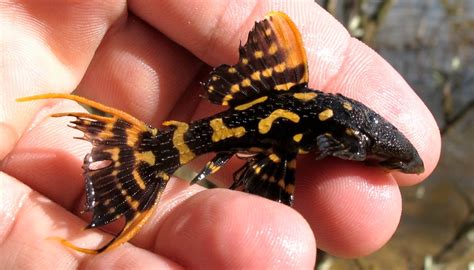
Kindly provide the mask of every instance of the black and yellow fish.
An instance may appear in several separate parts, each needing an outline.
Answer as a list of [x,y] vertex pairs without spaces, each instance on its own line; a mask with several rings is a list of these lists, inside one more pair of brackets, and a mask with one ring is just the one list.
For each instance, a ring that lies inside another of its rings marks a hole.
[[46,94],[18,99],[24,101],[53,98],[70,99],[104,112],[109,116],[102,116],[86,113],[58,113],[52,117],[73,116],[72,127],[85,133],[83,138],[93,145],[91,152],[85,156],[83,166],[85,179],[86,201],[85,210],[93,213],[92,220],[86,228],[96,228],[124,217],[126,222],[123,228],[109,243],[98,249],[79,248],[65,240],[60,240],[64,245],[84,253],[99,253],[113,248],[131,239],[151,215],[172,174],[180,167],[201,155],[211,152],[215,154],[191,183],[197,182],[216,172],[233,156],[239,153],[247,153],[246,164],[236,171],[231,189],[238,189],[292,206],[295,187],[296,155],[312,153],[318,158],[331,156],[349,160],[365,161],[407,173],[422,173],[425,167],[413,145],[392,125],[375,112],[359,102],[338,94],[330,94],[308,88],[308,71],[306,55],[300,34],[288,16],[280,12],[271,12],[264,20],[257,22],[249,34],[247,43],[239,49],[240,56],[237,65],[221,65],[213,70],[204,84],[210,102],[230,107],[225,111],[194,122],[165,121],[162,131],[151,127],[126,113],[79,96],[64,94]]

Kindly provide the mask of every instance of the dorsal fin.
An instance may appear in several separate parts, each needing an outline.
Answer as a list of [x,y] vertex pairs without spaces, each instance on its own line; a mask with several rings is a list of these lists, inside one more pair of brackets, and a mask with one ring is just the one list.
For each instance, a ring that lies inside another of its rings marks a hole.
[[208,93],[208,99],[213,103],[233,107],[253,100],[259,97],[270,94],[271,91],[287,91],[296,85],[307,84],[308,78],[307,59],[300,34],[295,25],[287,15],[281,12],[272,12],[267,14],[264,20],[257,22],[248,36],[247,43],[239,48],[239,62],[234,66],[222,65],[214,69],[210,74],[208,80],[204,85]]

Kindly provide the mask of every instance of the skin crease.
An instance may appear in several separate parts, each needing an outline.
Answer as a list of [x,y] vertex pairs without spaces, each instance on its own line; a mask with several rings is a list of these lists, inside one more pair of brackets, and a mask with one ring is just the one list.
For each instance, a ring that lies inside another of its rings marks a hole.
[[[81,267],[157,269],[198,268],[313,268],[317,246],[338,256],[353,257],[366,255],[380,248],[393,234],[400,219],[401,201],[398,185],[413,185],[423,180],[432,172],[439,158],[440,140],[438,129],[431,114],[402,78],[379,56],[365,45],[351,38],[340,24],[312,1],[195,1],[168,0],[159,2],[147,1],[129,1],[128,5],[114,1],[81,1],[64,4],[54,1],[50,4],[22,1],[0,4],[0,23],[5,32],[1,37],[2,57],[0,100],[0,198],[0,268],[50,268],[73,269]],[[90,150],[89,144],[72,139],[78,132],[65,127],[69,119],[47,119],[49,113],[83,110],[73,102],[51,101],[18,104],[12,101],[17,97],[46,92],[70,92],[76,88],[78,94],[127,111],[138,118],[156,126],[166,119],[188,120],[206,116],[215,111],[216,107],[199,98],[198,80],[208,67],[237,61],[239,39],[244,41],[253,24],[271,10],[282,10],[292,18],[302,33],[308,56],[311,87],[344,94],[359,100],[385,117],[402,131],[417,148],[425,164],[425,172],[421,175],[390,174],[379,168],[332,159],[317,161],[310,155],[298,159],[295,211],[285,206],[252,195],[220,189],[204,191],[198,186],[189,187],[185,181],[173,179],[164,193],[157,212],[132,241],[113,251],[95,256],[79,254],[45,239],[50,236],[64,237],[83,247],[97,247],[108,235],[99,231],[80,231],[87,224],[79,213],[83,203],[82,157]]]

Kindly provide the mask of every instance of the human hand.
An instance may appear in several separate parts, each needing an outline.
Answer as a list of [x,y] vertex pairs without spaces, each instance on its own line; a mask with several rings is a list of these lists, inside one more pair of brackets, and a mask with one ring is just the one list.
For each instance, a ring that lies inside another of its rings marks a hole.
[[[401,77],[380,56],[350,36],[333,18],[312,2],[217,1],[213,4],[187,1],[129,1],[129,9],[136,15],[127,14],[125,3],[85,2],[48,5],[31,1],[13,8],[13,4],[0,6],[3,18],[2,63],[0,145],[0,170],[0,197],[2,201],[0,216],[0,265],[6,266],[73,268],[81,267],[166,268],[190,267],[213,268],[311,268],[315,262],[316,246],[336,255],[350,257],[366,255],[383,245],[392,235],[400,219],[401,201],[398,185],[411,185],[421,181],[432,171],[439,157],[440,139],[436,125],[430,113]],[[200,192],[201,188],[176,179],[171,181],[154,216],[131,242],[117,249],[95,256],[79,254],[45,238],[58,235],[84,247],[100,246],[105,233],[79,232],[86,222],[69,212],[79,214],[83,204],[83,182],[80,165],[90,147],[87,143],[71,139],[79,133],[65,127],[68,120],[46,118],[51,113],[83,110],[75,103],[54,101],[19,104],[13,102],[14,98],[46,92],[69,92],[77,87],[76,93],[128,112],[140,119],[155,126],[170,118],[187,119],[208,116],[216,111],[216,107],[199,98],[198,78],[207,70],[206,63],[212,66],[236,62],[238,41],[245,39],[254,22],[272,10],[281,10],[289,14],[301,31],[308,54],[310,77],[310,87],[344,94],[362,102],[385,117],[402,131],[417,148],[425,164],[425,173],[421,175],[387,174],[382,169],[334,159],[317,161],[310,157],[299,158],[294,210],[268,200],[239,192],[217,189]]]

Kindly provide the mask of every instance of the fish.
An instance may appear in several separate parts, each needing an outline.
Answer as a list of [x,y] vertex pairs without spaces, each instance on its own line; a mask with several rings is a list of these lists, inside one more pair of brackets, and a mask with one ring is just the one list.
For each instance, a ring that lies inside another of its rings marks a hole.
[[96,254],[113,249],[133,238],[152,215],[170,178],[176,170],[199,156],[210,153],[215,154],[190,183],[194,184],[217,172],[234,156],[241,156],[246,163],[233,174],[233,183],[229,188],[261,196],[289,206],[293,206],[295,189],[296,156],[303,154],[312,154],[318,159],[329,157],[358,161],[405,173],[421,174],[424,170],[424,164],[414,146],[397,128],[377,113],[360,102],[340,94],[328,93],[309,87],[308,63],[301,35],[293,21],[283,12],[275,11],[267,14],[263,20],[256,22],[249,34],[246,44],[239,47],[239,61],[234,65],[223,64],[213,69],[202,84],[209,102],[223,106],[227,109],[206,118],[187,123],[173,120],[165,121],[160,129],[151,126],[127,113],[83,97],[71,94],[50,93],[20,98],[19,102],[47,99],[69,99],[103,112],[99,114],[80,112],[55,113],[51,117],[72,117],[71,127],[84,133],[82,139],[92,143],[92,149],[84,158],[83,166],[86,198],[84,211],[92,212],[92,219],[85,229],[98,228],[122,218],[126,219],[124,226],[108,243],[97,249],[90,249],[79,247],[64,239],[56,238],[64,245],[74,250],[90,254]]

